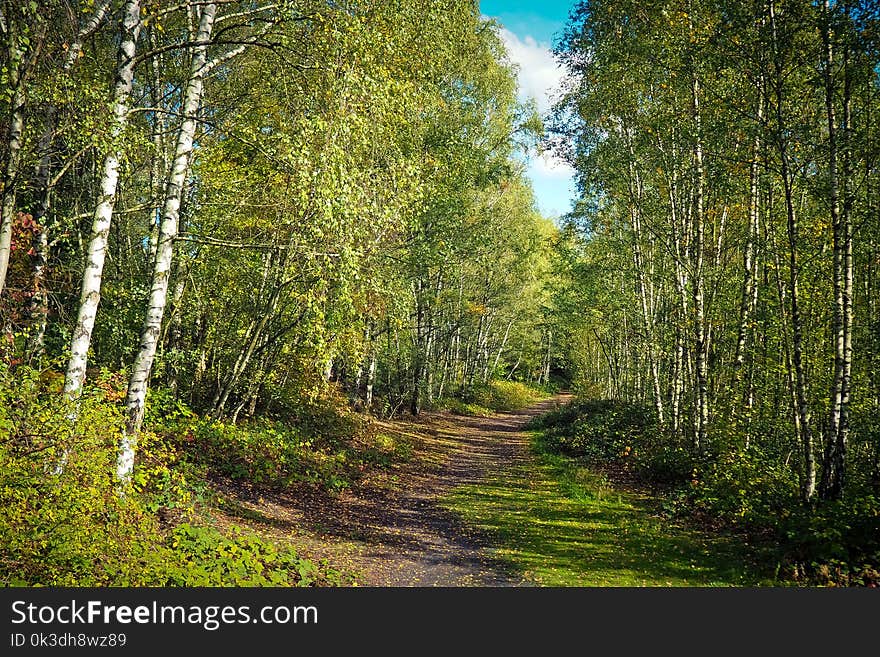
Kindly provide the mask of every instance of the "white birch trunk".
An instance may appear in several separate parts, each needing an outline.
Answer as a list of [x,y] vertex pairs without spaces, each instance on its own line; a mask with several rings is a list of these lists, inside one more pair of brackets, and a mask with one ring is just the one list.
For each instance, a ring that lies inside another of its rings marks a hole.
[[692,258],[693,278],[695,373],[694,446],[698,452],[705,448],[706,435],[708,423],[708,374],[707,367],[708,345],[706,329],[704,289],[703,252],[705,239],[704,208],[704,172],[700,104],[700,85],[696,75],[693,80],[692,92],[693,102],[693,115],[696,137],[693,156],[695,184],[694,201]]
[[100,196],[94,214],[86,265],[82,280],[79,307],[71,344],[71,354],[65,377],[64,394],[71,399],[79,397],[85,377],[89,349],[100,297],[103,270],[119,175],[119,165],[122,154],[120,141],[128,119],[128,105],[132,89],[136,46],[141,26],[140,15],[140,0],[127,0],[124,6],[113,100],[113,114],[110,134],[113,144],[105,158],[100,187]]
[[[16,195],[16,180],[18,176],[24,127],[24,107],[26,102],[23,81],[19,79],[15,82],[15,90],[12,97],[7,144],[7,152],[3,180],[2,204],[0,202],[0,295],[4,289],[11,251],[12,230],[15,217]],[[20,60],[25,54],[19,50],[17,58],[14,54],[9,64],[11,78],[21,78]]]
[[510,330],[514,321],[510,320],[507,325],[502,341],[495,357],[491,371],[493,378],[497,372],[500,360],[508,341]]
[[216,2],[203,7],[195,41],[198,45],[193,49],[189,79],[182,107],[183,121],[179,130],[171,173],[168,182],[152,278],[151,292],[142,330],[139,350],[133,366],[126,399],[127,426],[121,442],[117,468],[117,476],[123,481],[131,475],[135,454],[133,439],[142,426],[146,393],[166,307],[175,240],[178,232],[181,200],[189,168],[196,129],[196,117],[201,101],[204,85],[203,69],[206,63],[207,44],[210,40],[217,9]]
[[365,408],[369,410],[372,404],[375,376],[377,365],[377,357],[375,351],[374,351],[371,356],[370,362],[367,375],[365,394]]

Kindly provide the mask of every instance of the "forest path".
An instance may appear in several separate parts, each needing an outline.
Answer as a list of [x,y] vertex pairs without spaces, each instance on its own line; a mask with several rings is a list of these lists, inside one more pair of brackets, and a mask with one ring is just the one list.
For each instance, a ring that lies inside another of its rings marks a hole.
[[515,468],[528,467],[531,459],[527,421],[568,401],[569,395],[558,395],[515,412],[498,413],[488,417],[470,417],[431,411],[414,420],[379,423],[379,429],[412,445],[412,456],[381,473],[375,480],[335,494],[303,487],[277,493],[250,493],[240,488],[221,490],[227,497],[226,514],[228,521],[246,525],[292,544],[305,556],[356,574],[355,584],[369,586],[526,586],[534,584],[491,553],[496,546],[491,536],[461,519],[444,501],[456,489],[484,484]]

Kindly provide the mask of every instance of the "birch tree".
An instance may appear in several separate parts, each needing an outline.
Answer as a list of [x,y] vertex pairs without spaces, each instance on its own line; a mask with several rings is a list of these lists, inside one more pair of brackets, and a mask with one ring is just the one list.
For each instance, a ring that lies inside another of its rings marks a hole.
[[124,150],[124,131],[127,124],[133,83],[137,44],[141,27],[140,0],[127,0],[123,6],[120,24],[120,38],[112,99],[111,127],[109,132],[111,141],[103,163],[98,204],[95,209],[80,292],[77,316],[73,329],[70,358],[66,369],[64,391],[65,395],[73,399],[80,394],[85,378],[89,352],[97,311],[101,296],[102,279],[119,178],[119,169]]
[[217,2],[202,6],[197,30],[194,36],[189,75],[181,108],[182,122],[178,131],[170,175],[165,188],[166,192],[152,276],[152,284],[138,352],[133,365],[126,400],[127,425],[120,451],[117,475],[122,481],[128,479],[132,471],[135,453],[133,439],[140,430],[144,415],[144,405],[150,373],[155,355],[167,302],[175,240],[178,232],[180,205],[191,158],[197,125],[197,117],[203,93],[205,71],[208,65],[207,53],[217,12]]
[[19,184],[20,167],[23,145],[23,134],[25,123],[26,93],[26,77],[29,66],[28,60],[31,51],[28,24],[29,15],[36,9],[35,3],[24,3],[20,6],[4,2],[0,27],[3,34],[6,58],[5,86],[9,104],[6,145],[3,167],[3,187],[0,196],[0,294],[3,294],[11,252],[13,224],[16,214],[16,191]]

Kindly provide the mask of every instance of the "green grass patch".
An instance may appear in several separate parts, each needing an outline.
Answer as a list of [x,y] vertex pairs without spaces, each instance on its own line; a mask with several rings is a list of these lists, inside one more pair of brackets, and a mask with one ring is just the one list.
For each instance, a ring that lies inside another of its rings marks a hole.
[[497,412],[513,411],[521,409],[548,397],[551,393],[544,389],[527,385],[521,382],[495,380],[462,392],[459,397],[445,397],[436,401],[432,407],[447,410],[455,414],[472,417],[485,417]]
[[496,380],[476,388],[466,401],[470,402],[493,411],[512,411],[520,409],[549,396],[546,392],[529,386],[521,382]]
[[672,522],[657,511],[655,503],[646,496],[616,489],[600,475],[569,457],[549,452],[540,438],[536,436],[534,443],[535,461],[518,466],[482,483],[457,488],[444,500],[448,507],[462,516],[465,521],[491,534],[498,542],[497,556],[542,586],[751,586],[770,581],[755,572],[750,551],[739,539],[707,534]]

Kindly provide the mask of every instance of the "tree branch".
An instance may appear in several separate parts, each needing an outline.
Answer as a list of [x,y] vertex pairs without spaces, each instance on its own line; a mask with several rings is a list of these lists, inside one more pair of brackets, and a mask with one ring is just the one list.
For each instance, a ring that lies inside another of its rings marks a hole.
[[[181,233],[175,239],[192,243],[238,249],[266,250],[271,251],[297,251],[293,245],[282,245],[262,243],[246,243],[229,241],[205,236],[198,236],[186,233]],[[322,252],[308,251],[302,250],[297,252],[303,255],[308,255],[312,257],[322,257],[337,258],[341,257],[339,253]]]

